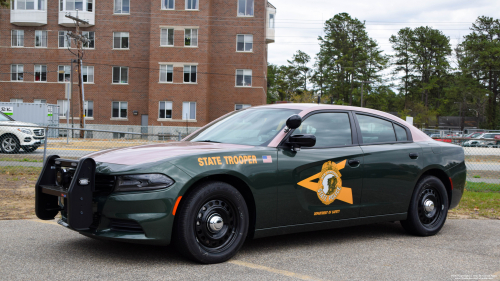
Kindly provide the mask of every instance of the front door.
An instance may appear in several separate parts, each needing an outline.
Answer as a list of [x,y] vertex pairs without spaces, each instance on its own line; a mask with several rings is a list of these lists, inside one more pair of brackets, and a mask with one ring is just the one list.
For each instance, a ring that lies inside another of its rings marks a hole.
[[390,120],[364,114],[356,114],[357,121],[359,125],[361,138],[360,143],[361,148],[364,154],[364,172],[362,202],[360,213],[361,217],[370,216],[403,213],[407,212],[411,196],[423,164],[422,159],[421,147],[411,141],[411,135],[409,130],[405,127]]
[[299,151],[295,152],[287,148],[279,148],[278,153],[278,209],[277,216],[278,224],[282,226],[358,217],[361,197],[363,162],[362,150],[357,144],[353,133],[352,117],[350,113],[345,111],[333,111],[317,113],[305,118],[301,126],[290,134],[312,134],[316,136],[316,145],[311,148],[303,148]]
[[[144,134],[148,134],[148,115],[141,115],[141,133]],[[143,135],[142,137],[143,139],[147,139],[148,137],[147,135]]]

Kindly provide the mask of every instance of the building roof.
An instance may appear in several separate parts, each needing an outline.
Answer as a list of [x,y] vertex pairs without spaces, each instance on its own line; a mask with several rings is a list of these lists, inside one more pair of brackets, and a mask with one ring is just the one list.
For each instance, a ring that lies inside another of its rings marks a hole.
[[276,9],[276,7],[269,2],[267,2],[267,6],[268,8],[272,8]]

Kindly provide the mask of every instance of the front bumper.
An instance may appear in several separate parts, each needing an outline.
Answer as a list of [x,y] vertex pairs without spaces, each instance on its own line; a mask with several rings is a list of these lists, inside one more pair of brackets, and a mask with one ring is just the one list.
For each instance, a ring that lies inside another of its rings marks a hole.
[[[61,217],[59,224],[87,236],[99,239],[117,240],[127,242],[162,245],[166,245],[170,243],[174,218],[172,211],[182,186],[191,178],[172,164],[165,163],[146,168],[148,173],[155,172],[168,173],[176,182],[168,188],[158,190],[138,192],[124,192],[116,193],[112,191],[114,184],[102,180],[113,178],[112,172],[118,173],[109,169],[105,169],[109,174],[94,174],[90,181],[89,189],[80,194],[74,194],[75,190],[85,189],[85,186],[79,186],[79,179],[83,177],[78,172],[79,166],[87,166],[96,171],[93,160],[88,158],[68,163],[77,167],[70,186],[66,189],[58,189],[47,184],[55,182],[51,176],[57,168],[58,156],[49,156],[43,169],[36,188],[36,215],[41,219],[53,219],[60,211]],[[136,169],[130,168],[128,173],[142,173]],[[128,169],[123,169],[118,174],[126,174]]]

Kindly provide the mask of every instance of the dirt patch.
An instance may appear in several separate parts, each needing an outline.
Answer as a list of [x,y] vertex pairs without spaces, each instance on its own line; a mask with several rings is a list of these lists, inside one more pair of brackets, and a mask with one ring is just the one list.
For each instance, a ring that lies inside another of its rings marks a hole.
[[465,161],[468,162],[493,162],[500,163],[500,156],[494,155],[465,155]]
[[500,172],[498,171],[477,170],[468,170],[467,172],[467,176],[469,177],[487,179],[499,179],[500,175]]
[[6,175],[0,174],[0,220],[26,219],[35,218],[35,186],[38,175]]

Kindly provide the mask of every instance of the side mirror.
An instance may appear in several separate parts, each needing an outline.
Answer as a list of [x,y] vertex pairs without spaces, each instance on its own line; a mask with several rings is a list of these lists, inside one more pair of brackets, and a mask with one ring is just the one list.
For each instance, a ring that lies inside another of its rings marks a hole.
[[288,131],[292,129],[296,129],[296,128],[300,127],[301,123],[302,123],[302,119],[299,115],[295,114],[289,117],[286,122],[287,130]]
[[302,134],[298,135],[293,135],[289,137],[288,141],[289,145],[290,143],[294,151],[298,151],[301,147],[313,147],[316,143],[316,138],[314,135],[308,134]]

